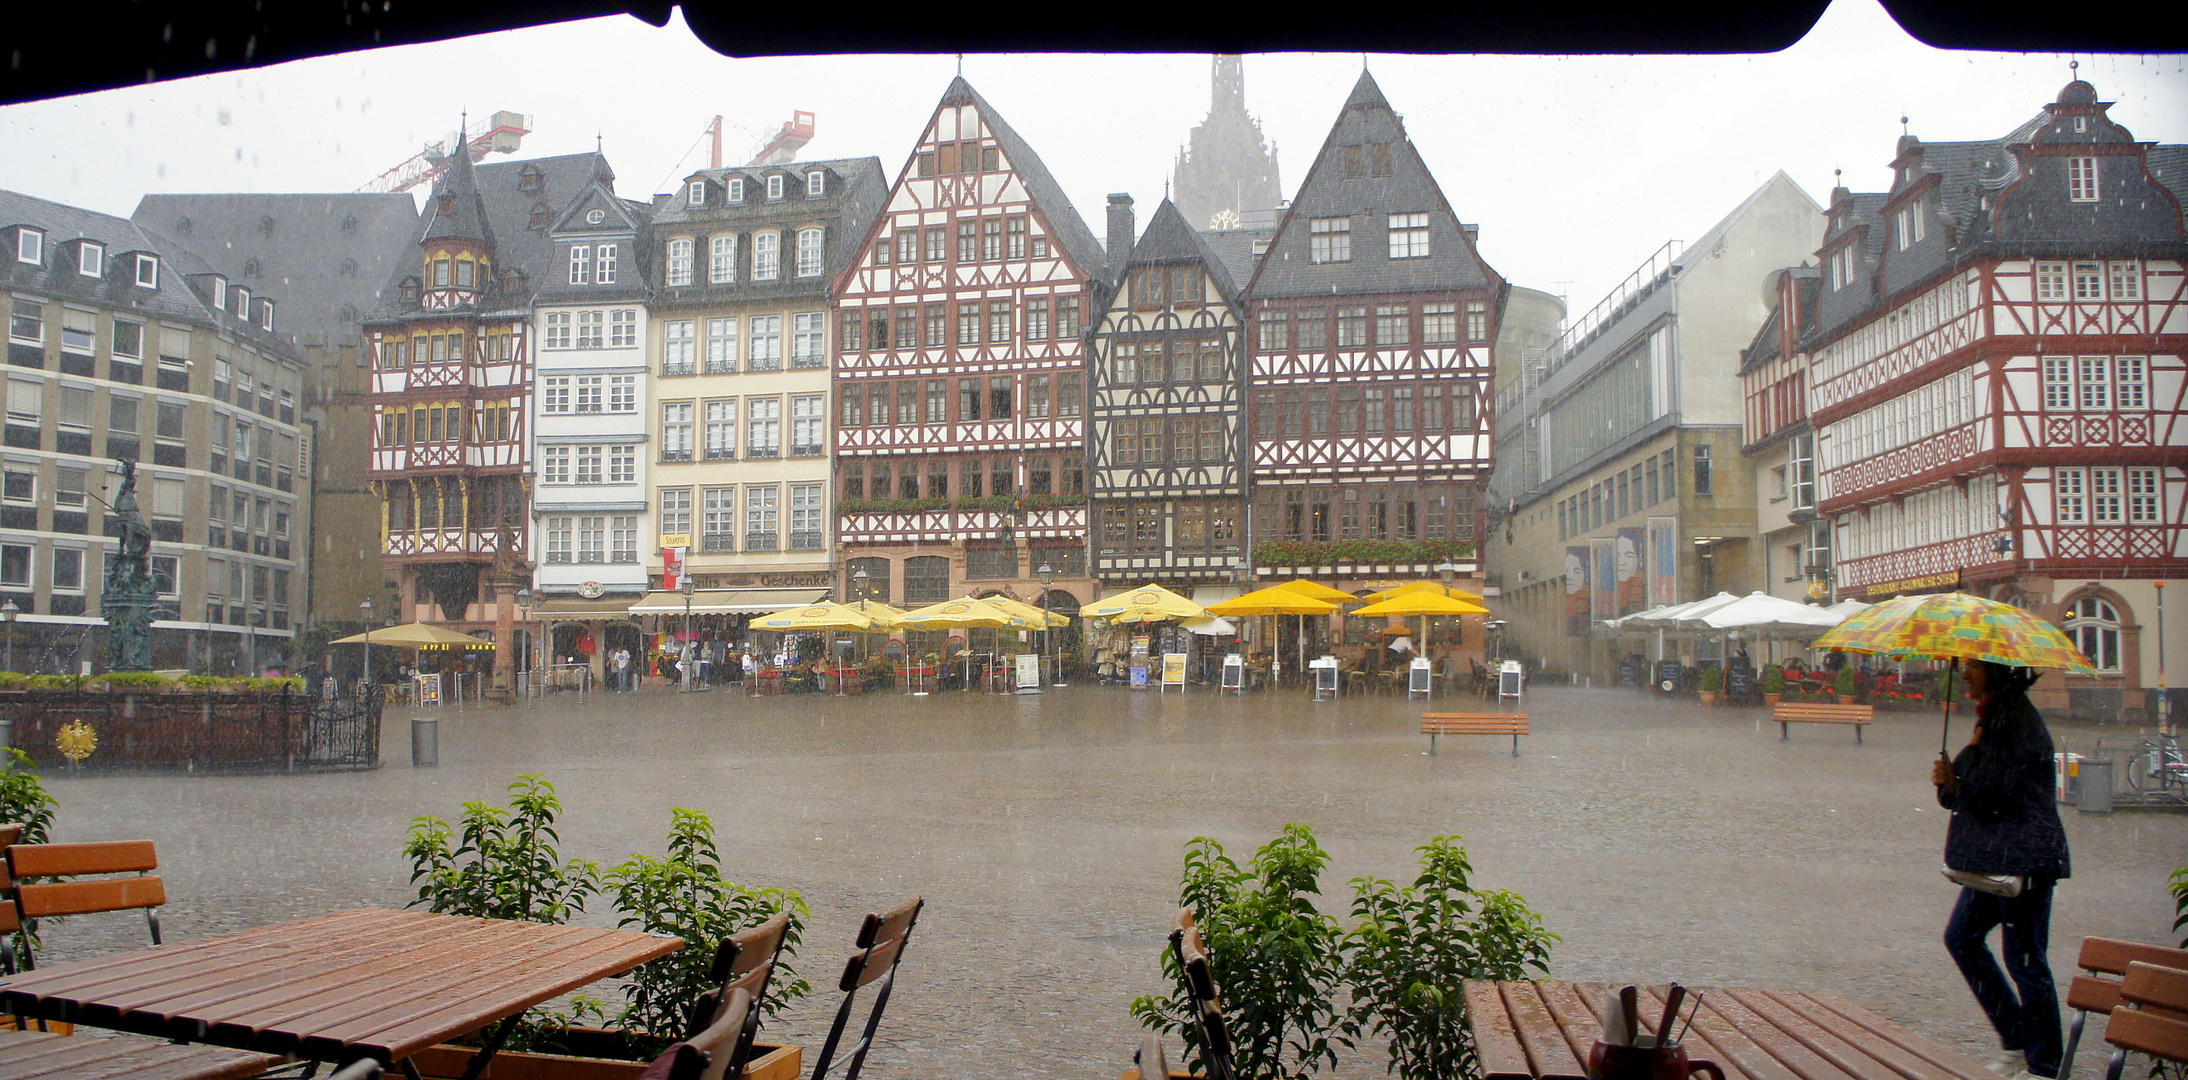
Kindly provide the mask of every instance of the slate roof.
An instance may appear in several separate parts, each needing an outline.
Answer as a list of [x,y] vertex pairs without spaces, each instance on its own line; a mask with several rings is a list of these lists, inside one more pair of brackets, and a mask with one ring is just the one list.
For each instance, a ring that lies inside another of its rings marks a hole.
[[[381,292],[397,266],[415,258],[414,238],[421,221],[414,198],[406,193],[280,194],[229,194],[145,195],[132,215],[133,221],[201,259],[209,270],[277,300],[277,326],[325,332],[332,338],[355,331],[356,321],[379,305]],[[256,262],[256,276],[245,273]]]
[[[40,265],[17,262],[11,249],[0,262],[0,283],[11,289],[141,311],[148,317],[165,317],[205,324],[216,323],[215,312],[186,284],[186,275],[198,269],[158,237],[129,220],[0,189],[0,227],[23,225],[44,230],[46,255]],[[62,246],[80,238],[104,244],[107,272],[97,279],[76,272],[73,255]],[[125,265],[124,254],[139,251],[159,254],[164,261],[156,291],[134,286],[134,265]]]
[[[476,165],[473,172],[479,200],[495,242],[496,280],[487,292],[483,310],[508,312],[529,310],[534,292],[558,268],[548,231],[572,201],[597,177],[614,179],[604,157],[597,152]],[[418,312],[417,306],[401,303],[396,285],[404,277],[423,277],[423,243],[432,224],[428,219],[420,224],[404,257],[397,261],[381,294],[382,302],[371,318],[383,321]],[[500,287],[500,270],[520,270],[530,281],[510,294]],[[522,190],[519,183],[527,168],[537,169],[542,182],[536,190]],[[534,206],[544,207],[545,219],[537,226],[532,225]]]
[[448,165],[437,179],[426,207],[427,222],[424,238],[468,238],[493,243],[495,237],[479,194],[473,163],[467,148],[450,156]]
[[1031,147],[961,75],[954,78],[937,106],[970,100],[993,133],[1008,167],[1017,173],[1054,231],[1066,254],[1081,272],[1099,278],[1105,265],[1104,244],[1090,228]]
[[[580,190],[556,216],[547,231],[553,255],[547,265],[550,271],[536,275],[532,304],[642,302],[650,296],[651,203],[636,203],[615,195],[611,178],[597,178]],[[628,244],[620,254],[615,283],[568,284],[567,274],[555,271],[569,264],[560,244],[590,242]],[[603,213],[602,223],[592,224],[583,219],[596,209]]]
[[[763,186],[769,172],[787,171],[799,181],[784,184],[784,197],[773,202],[748,197],[743,204],[705,206],[694,211],[684,199],[669,195],[658,196],[653,214],[656,249],[669,235],[688,232],[702,237],[718,227],[742,231],[771,224],[786,226],[820,217],[833,220],[824,236],[823,271],[819,279],[783,274],[775,282],[753,282],[744,274],[735,284],[714,285],[706,282],[704,250],[697,251],[693,286],[657,288],[655,302],[667,304],[754,300],[826,295],[832,282],[850,260],[857,256],[889,196],[890,186],[878,157],[790,162],[779,166],[734,167],[699,170],[683,177],[686,184],[703,176],[709,183],[709,195],[734,175]],[[834,176],[818,200],[807,197],[803,174],[816,166]]]
[[[1396,115],[1370,74],[1362,72],[1291,205],[1280,220],[1272,244],[1249,281],[1246,291],[1256,298],[1318,295],[1485,289],[1501,286],[1502,278],[1481,259]],[[1431,226],[1430,257],[1389,260],[1383,230],[1389,213],[1428,212]],[[1352,217],[1350,262],[1318,264],[1310,262],[1310,219]],[[1345,147],[1384,142],[1392,146],[1392,176],[1345,177]]]
[[1203,265],[1224,298],[1234,304],[1239,302],[1240,294],[1226,265],[1187,222],[1172,200],[1166,197],[1157,208],[1133,248],[1126,266],[1127,271],[1133,266],[1161,263],[1166,264],[1196,262]]
[[1251,280],[1260,259],[1254,252],[1255,242],[1273,241],[1277,231],[1274,227],[1253,229],[1211,230],[1200,232],[1200,238],[1212,253],[1222,261],[1234,281],[1247,282]]

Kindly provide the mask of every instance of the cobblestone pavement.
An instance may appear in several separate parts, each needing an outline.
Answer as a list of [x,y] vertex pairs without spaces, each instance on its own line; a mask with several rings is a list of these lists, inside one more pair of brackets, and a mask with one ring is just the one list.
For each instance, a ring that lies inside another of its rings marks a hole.
[[[413,816],[455,817],[466,799],[500,800],[512,777],[537,772],[553,780],[565,804],[564,853],[605,862],[661,848],[671,806],[705,809],[720,827],[726,872],[740,883],[797,888],[814,910],[800,969],[827,983],[863,913],[921,893],[928,903],[870,1067],[874,1077],[1115,1077],[1138,1037],[1128,1001],[1160,989],[1157,956],[1172,917],[1184,843],[1214,835],[1241,861],[1288,822],[1307,822],[1330,855],[1324,907],[1343,919],[1355,875],[1411,880],[1416,846],[1441,833],[1463,836],[1480,886],[1519,890],[1564,940],[1552,957],[1556,977],[1836,990],[1922,1032],[1988,1053],[1983,1021],[1939,941],[1955,893],[1937,873],[1945,823],[1926,780],[1939,729],[1931,714],[1882,715],[1861,746],[1844,727],[1802,726],[1785,742],[1758,710],[1698,707],[1619,691],[1544,689],[1529,699],[1535,732],[1516,759],[1503,738],[1452,738],[1431,758],[1406,701],[1382,697],[1315,704],[1290,695],[1242,699],[1076,686],[1036,696],[746,698],[730,691],[683,697],[661,689],[533,708],[441,712],[439,767],[409,767],[407,713],[390,711],[382,770],[318,776],[53,778],[60,840],[148,837],[158,842],[172,903],[164,918],[170,941],[360,905],[400,906],[413,896],[400,846]],[[2085,934],[2159,941],[2171,936],[2167,872],[2188,863],[2188,818],[2146,814],[2086,816],[2065,812],[2077,875],[2058,892],[2051,962],[2063,979]],[[94,916],[49,928],[54,960],[142,943],[142,924],[127,916]],[[779,1032],[816,1050],[837,997],[824,989],[797,1008]],[[1361,1052],[1339,1071],[1345,1077],[1382,1076],[1381,1057]],[[2059,729],[2062,749],[2094,742],[2095,729]]]

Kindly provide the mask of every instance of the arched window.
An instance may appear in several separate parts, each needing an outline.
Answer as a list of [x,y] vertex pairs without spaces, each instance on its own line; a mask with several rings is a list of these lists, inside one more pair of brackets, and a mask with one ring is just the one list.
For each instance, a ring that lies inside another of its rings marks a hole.
[[688,238],[676,238],[668,241],[666,264],[666,284],[670,286],[689,286],[693,281],[693,241]]
[[2116,672],[2120,670],[2120,621],[2116,609],[2107,601],[2095,596],[2086,596],[2068,605],[2064,625],[2067,635],[2100,672]]

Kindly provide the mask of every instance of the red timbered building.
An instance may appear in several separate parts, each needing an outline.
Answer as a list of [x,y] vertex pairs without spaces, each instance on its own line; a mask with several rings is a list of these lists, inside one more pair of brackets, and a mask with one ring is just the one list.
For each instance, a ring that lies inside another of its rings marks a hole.
[[837,514],[846,594],[919,605],[970,592],[1007,591],[1032,600],[1040,567],[1049,566],[1059,608],[1092,598],[1085,563],[1085,320],[1103,285],[1104,249],[1030,147],[963,78],[953,80],[890,190],[889,201],[836,281]]
[[[1095,330],[1088,458],[1092,472],[1094,574],[1107,588],[1126,588],[1152,581],[1179,587],[1231,583],[1243,558],[1242,363],[1243,306],[1229,272],[1167,198],[1131,250],[1111,302]],[[1123,197],[1112,195],[1112,214]]]
[[1327,566],[1340,580],[1420,576],[1449,559],[1470,579],[1478,574],[1474,543],[1482,528],[1482,490],[1491,472],[1491,352],[1507,286],[1476,252],[1473,226],[1461,224],[1372,77],[1363,72],[1245,290],[1256,339],[1248,379],[1250,430],[1247,440],[1253,504],[1250,532],[1259,576],[1287,576]]
[[436,622],[470,630],[506,627],[515,585],[529,578],[530,474],[528,407],[532,386],[532,345],[528,331],[537,284],[547,280],[551,230],[571,200],[610,172],[597,153],[478,167],[457,153],[428,200],[415,260],[399,271],[382,308],[362,322],[373,377],[369,394],[375,425],[369,476],[383,502],[381,564],[399,596],[376,620]]
[[1815,431],[1808,416],[1806,382],[1810,362],[1802,343],[1813,329],[1821,276],[1817,267],[1806,265],[1773,272],[1765,287],[1773,307],[1748,347],[1741,352],[1739,373],[1743,399],[1743,456],[1753,475],[1758,551],[1750,555],[1762,590],[1784,598],[1821,600],[1827,588],[1830,525],[1816,513]]
[[2061,623],[2102,673],[2047,684],[2054,703],[2099,716],[2143,708],[2156,663],[2157,581],[2188,576],[2188,423],[2183,423],[2184,257],[2188,255],[2180,198],[2188,148],[2136,142],[2087,82],[2074,81],[2030,121],[1996,142],[1928,144],[1908,135],[1899,142],[1891,190],[1880,197],[1834,192],[1811,359],[1809,406],[1818,435],[1819,509],[1834,525],[1836,594],[1866,599],[1956,587],[2017,603]]

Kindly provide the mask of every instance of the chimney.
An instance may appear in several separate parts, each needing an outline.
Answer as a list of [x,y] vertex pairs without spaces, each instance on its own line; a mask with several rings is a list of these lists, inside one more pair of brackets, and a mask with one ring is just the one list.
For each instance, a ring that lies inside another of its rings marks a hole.
[[1480,224],[1470,224],[1462,223],[1460,227],[1464,236],[1469,243],[1478,243],[1480,232]]
[[1128,259],[1136,234],[1136,226],[1132,197],[1127,193],[1113,193],[1108,196],[1107,217],[1107,260],[1111,276],[1120,275]]

